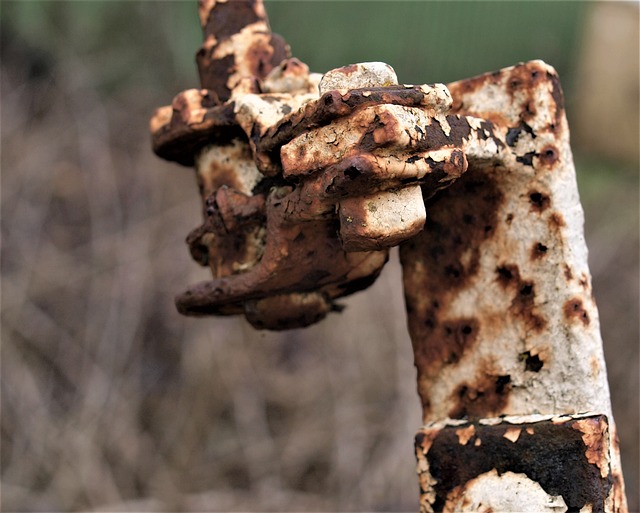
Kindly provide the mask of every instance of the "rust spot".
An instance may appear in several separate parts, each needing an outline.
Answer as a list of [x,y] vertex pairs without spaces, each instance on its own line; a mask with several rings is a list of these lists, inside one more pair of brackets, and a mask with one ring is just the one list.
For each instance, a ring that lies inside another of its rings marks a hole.
[[508,129],[506,137],[506,142],[509,147],[514,147],[519,139],[522,133],[526,133],[530,135],[534,140],[536,137],[536,135],[531,127],[526,122],[521,122],[519,126],[510,128]]
[[463,96],[476,93],[479,90],[491,84],[496,84],[501,81],[502,75],[499,71],[495,73],[488,73],[456,82],[447,84],[447,86],[453,98],[453,112],[457,112],[463,108]]
[[535,296],[533,283],[529,282],[524,282],[512,302],[510,309],[516,316],[522,317],[529,329],[540,333],[547,325],[547,321],[540,315],[534,312],[535,308],[534,302]]
[[337,71],[347,76],[357,71],[359,67],[355,64],[351,64],[351,65],[344,66],[340,68]]
[[250,71],[255,77],[263,78],[279,63],[273,63],[272,60],[274,53],[274,49],[269,44],[265,44],[263,41],[257,40],[247,49],[244,62],[248,66]]
[[529,351],[519,354],[521,362],[522,360],[525,364],[525,371],[534,372],[538,372],[544,367],[544,363],[537,354],[533,354]]
[[525,105],[520,115],[523,120],[528,121],[534,118],[537,114],[537,109],[533,100],[529,100]]
[[563,216],[558,212],[554,212],[549,216],[549,221],[550,227],[558,229],[566,226],[566,223]]
[[531,251],[531,257],[533,260],[537,260],[542,258],[547,254],[548,248],[548,247],[540,242],[536,243],[534,243],[534,244]]
[[479,330],[479,324],[477,320],[472,318],[455,320],[440,321],[438,314],[439,304],[429,309],[426,313],[423,327],[423,331],[427,332],[435,343],[422,345],[415,353],[416,365],[420,368],[436,365],[448,365],[457,363],[468,349],[473,346],[477,338]]
[[537,64],[528,63],[516,66],[512,69],[507,80],[506,88],[508,93],[513,96],[518,91],[525,91],[529,92],[545,80],[545,76],[541,68],[539,68]]
[[547,73],[547,79],[551,82],[552,86],[552,97],[556,106],[555,119],[555,126],[552,126],[552,130],[556,132],[562,124],[562,119],[564,115],[565,104],[564,100],[564,96],[560,82],[559,78],[557,74]]
[[531,206],[531,210],[538,213],[544,212],[550,205],[550,200],[549,196],[543,193],[538,191],[533,190],[529,192],[529,199]]
[[240,190],[242,189],[242,184],[239,179],[237,171],[233,163],[228,163],[212,161],[206,174],[202,173],[201,177],[203,181],[204,191],[207,196],[216,191],[223,186],[227,186],[233,189]]
[[398,125],[396,118],[383,112],[382,115],[376,115],[373,121],[360,140],[357,147],[364,153],[369,153],[388,142],[394,140]]
[[568,264],[564,264],[564,275],[566,280],[569,281],[573,279],[573,274],[570,267],[569,268]]
[[590,322],[590,318],[587,311],[584,308],[582,299],[578,298],[574,298],[567,301],[564,305],[563,309],[565,317],[569,320],[579,320],[586,326],[588,326]]
[[496,270],[498,282],[505,288],[514,282],[514,280],[519,281],[520,277],[518,267],[515,265],[507,264],[497,268]]
[[455,405],[449,412],[449,418],[479,418],[495,416],[502,412],[507,404],[511,387],[510,385],[511,379],[510,375],[495,375],[482,373],[472,384],[465,383],[458,386],[454,393],[452,398]]
[[[626,503],[626,498],[624,492],[623,478],[620,472],[612,472],[613,490],[613,504],[620,509],[618,510],[622,511],[622,509],[620,507],[621,505]],[[618,452],[616,449],[616,455]]]
[[583,272],[579,281],[579,285],[585,290],[589,288],[589,280],[588,276],[584,273]]
[[538,332],[542,331],[546,327],[547,323],[546,319],[537,313],[535,303],[535,287],[532,281],[523,280],[520,276],[519,270],[517,266],[512,264],[504,264],[496,268],[496,279],[503,288],[511,288],[515,293],[508,311],[515,317],[521,318],[529,329]]
[[539,159],[542,164],[547,167],[552,167],[559,159],[559,153],[556,147],[552,145],[546,145],[540,150],[539,155]]

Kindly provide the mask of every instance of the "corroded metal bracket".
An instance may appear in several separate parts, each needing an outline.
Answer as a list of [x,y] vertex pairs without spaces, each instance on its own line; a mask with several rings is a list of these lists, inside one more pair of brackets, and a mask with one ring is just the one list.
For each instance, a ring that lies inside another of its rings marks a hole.
[[[489,511],[511,504],[509,511],[523,511],[529,493],[549,502],[550,511],[626,511],[625,501],[595,304],[591,295],[582,222],[561,88],[555,70],[538,60],[448,85],[400,85],[391,67],[380,62],[351,65],[318,76],[293,57],[283,40],[270,32],[262,1],[201,1],[199,10],[206,41],[197,56],[202,88],[181,92],[169,107],[160,108],[151,121],[154,149],[159,156],[195,168],[202,196],[204,222],[186,238],[194,260],[211,268],[213,280],[191,286],[176,299],[179,311],[188,315],[244,315],[257,328],[282,329],[305,326],[340,308],[334,300],[371,285],[387,260],[388,248],[400,244],[407,307],[425,426],[417,435],[422,511]],[[538,472],[552,446],[568,439],[585,442],[569,449],[568,462]],[[600,476],[577,492],[560,485],[565,473]],[[498,504],[487,491],[508,484],[515,492]],[[510,444],[502,461],[487,457],[505,438]],[[444,443],[451,451],[434,451]]]

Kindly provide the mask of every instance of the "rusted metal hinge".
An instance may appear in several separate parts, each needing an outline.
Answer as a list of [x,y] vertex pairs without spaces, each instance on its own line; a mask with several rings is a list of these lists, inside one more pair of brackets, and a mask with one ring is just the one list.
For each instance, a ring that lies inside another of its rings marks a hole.
[[197,56],[202,88],[181,92],[170,106],[159,109],[151,121],[154,151],[162,157],[196,169],[205,221],[186,238],[194,260],[211,268],[214,279],[192,286],[176,298],[178,310],[187,315],[244,315],[255,328],[282,329],[306,326],[339,309],[334,300],[370,286],[381,272],[392,246],[400,245],[405,295],[425,425],[416,436],[421,511],[627,511],[595,303],[593,299],[582,230],[583,216],[578,196],[561,87],[555,70],[538,60],[447,85],[400,85],[391,66],[381,63],[360,63],[318,75],[292,56],[283,40],[270,32],[262,1],[200,0],[200,16],[206,39]]

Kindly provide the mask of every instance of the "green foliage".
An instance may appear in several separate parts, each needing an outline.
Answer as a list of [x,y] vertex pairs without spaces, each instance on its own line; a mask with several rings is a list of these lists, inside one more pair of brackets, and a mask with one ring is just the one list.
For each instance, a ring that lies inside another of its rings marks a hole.
[[359,1],[347,2],[313,1],[266,1],[272,29],[285,37],[292,47],[293,54],[309,64],[311,69],[321,71],[356,62],[380,60],[392,65],[403,83],[447,82],[502,68],[522,61],[542,59],[557,68],[564,82],[575,72],[572,66],[577,48],[578,36],[585,6],[579,2],[395,1]]
[[[272,30],[284,36],[291,46],[293,54],[308,64],[312,70],[320,72],[354,62],[381,60],[392,65],[403,83],[447,82],[537,58],[543,59],[558,70],[566,87],[573,80],[573,65],[584,8],[581,2],[389,1],[282,1],[266,0]],[[20,40],[54,54],[61,50],[95,61],[96,72],[109,90],[132,78],[146,85],[158,83],[191,87],[197,84],[193,55],[203,40],[194,2],[66,1],[10,1],[3,4],[2,28]]]

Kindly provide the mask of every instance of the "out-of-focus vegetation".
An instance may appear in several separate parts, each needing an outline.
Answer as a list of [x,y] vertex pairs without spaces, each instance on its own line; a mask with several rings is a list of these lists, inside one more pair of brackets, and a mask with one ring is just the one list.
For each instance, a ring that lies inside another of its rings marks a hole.
[[[152,156],[146,124],[154,108],[168,104],[177,92],[199,85],[193,56],[202,39],[195,2],[77,2],[5,1],[0,5],[2,128],[2,386],[2,511],[287,511],[417,510],[412,440],[420,415],[402,301],[399,264],[394,258],[373,288],[346,301],[347,310],[309,329],[274,334],[253,331],[240,319],[183,319],[175,312],[172,297],[188,283],[208,278],[190,259],[183,238],[199,221],[199,200],[192,172]],[[289,41],[294,54],[318,72],[357,61],[382,60],[392,65],[404,83],[447,82],[539,57],[558,68],[565,88],[580,188],[586,215],[586,233],[623,456],[631,510],[638,511],[638,153],[590,143],[593,126],[638,126],[637,75],[630,86],[618,77],[606,92],[580,96],[601,63],[586,50],[594,35],[591,15],[600,4],[573,2],[266,2],[273,29]],[[624,36],[620,23],[596,24],[612,61],[621,54],[615,38],[636,47],[619,65],[637,70],[637,4],[616,4],[626,18],[636,20],[636,35]],[[606,99],[620,96],[630,118],[610,124]],[[597,119],[576,116],[595,95],[603,106]],[[615,136],[610,128],[597,139]]]

